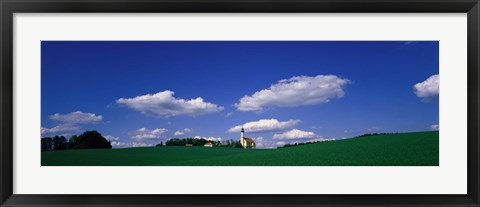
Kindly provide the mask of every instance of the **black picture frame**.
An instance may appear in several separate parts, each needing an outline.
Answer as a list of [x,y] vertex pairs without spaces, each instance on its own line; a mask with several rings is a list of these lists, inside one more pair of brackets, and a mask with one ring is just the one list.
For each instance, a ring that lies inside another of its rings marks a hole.
[[[479,51],[479,29],[480,9],[479,0],[334,0],[181,0],[88,0],[83,1],[53,0],[0,0],[1,18],[1,44],[0,57],[1,69],[0,112],[1,116],[0,139],[0,181],[1,185],[0,194],[0,206],[163,206],[323,206],[370,206],[374,205],[387,206],[480,206],[479,175],[479,146],[480,130],[478,126],[479,110]],[[13,13],[114,13],[116,12],[152,13],[157,12],[176,13],[199,12],[223,13],[227,12],[240,13],[256,13],[260,12],[271,13],[314,13],[318,12],[341,13],[467,13],[468,23],[468,182],[468,193],[464,195],[282,195],[86,195],[27,195],[13,194],[13,151],[12,147],[13,139],[13,110],[14,106],[13,97]]]

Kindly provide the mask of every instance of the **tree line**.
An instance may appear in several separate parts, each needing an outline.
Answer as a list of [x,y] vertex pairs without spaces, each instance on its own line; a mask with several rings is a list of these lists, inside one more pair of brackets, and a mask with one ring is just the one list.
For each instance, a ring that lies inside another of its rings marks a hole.
[[295,146],[299,146],[308,144],[312,144],[322,142],[331,141],[329,140],[325,140],[321,141],[311,141],[303,143],[292,143],[286,144],[282,146],[277,147],[279,148],[282,148]]
[[240,148],[242,147],[240,141],[228,140],[223,142],[219,141],[210,141],[203,138],[195,138],[189,137],[191,138],[172,138],[166,141],[165,144],[162,142],[156,145],[157,147],[160,146],[184,146],[188,144],[188,145],[197,146],[203,146],[208,142],[212,143],[213,146],[222,147],[233,147]]
[[96,131],[87,131],[78,136],[76,135],[71,136],[68,140],[63,136],[45,137],[41,138],[41,150],[44,151],[58,150],[79,149],[84,149],[107,148],[112,148],[111,143],[98,132]]
[[[286,144],[282,146],[278,147],[279,148],[283,148],[287,147],[298,146],[308,144],[312,144],[320,142],[332,141],[334,140],[325,140],[321,141],[314,141],[303,143],[296,143]],[[364,137],[373,136],[384,135],[395,134],[399,134],[397,133],[367,133],[358,136],[352,137],[355,138]]]
[[364,137],[373,136],[382,135],[397,134],[399,133],[365,133],[367,134],[363,134],[355,137],[353,138]]

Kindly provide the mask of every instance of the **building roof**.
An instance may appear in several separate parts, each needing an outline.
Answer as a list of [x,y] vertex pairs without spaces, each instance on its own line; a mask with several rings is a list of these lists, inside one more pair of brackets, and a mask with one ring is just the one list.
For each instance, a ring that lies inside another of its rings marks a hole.
[[254,143],[254,140],[251,138],[244,138],[246,142],[253,143]]
[[206,142],[208,143],[205,143],[205,145],[214,145],[210,142]]

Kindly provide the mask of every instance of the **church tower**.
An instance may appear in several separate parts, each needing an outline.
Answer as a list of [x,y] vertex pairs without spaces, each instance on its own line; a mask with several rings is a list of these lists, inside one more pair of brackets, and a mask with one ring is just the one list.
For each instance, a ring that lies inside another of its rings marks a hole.
[[244,131],[242,126],[242,131],[240,131],[240,144],[242,144],[242,147],[245,148],[245,142],[244,144],[245,140],[242,139],[246,137],[244,136],[245,132],[245,129]]
[[241,134],[240,141],[243,146],[244,144],[244,130],[242,127],[241,132]]

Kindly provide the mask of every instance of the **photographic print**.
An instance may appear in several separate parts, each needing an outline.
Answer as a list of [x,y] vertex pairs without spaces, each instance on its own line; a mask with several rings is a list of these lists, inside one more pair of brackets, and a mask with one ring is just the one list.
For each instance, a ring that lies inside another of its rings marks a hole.
[[42,166],[439,166],[439,41],[41,41],[41,133],[40,142]]

